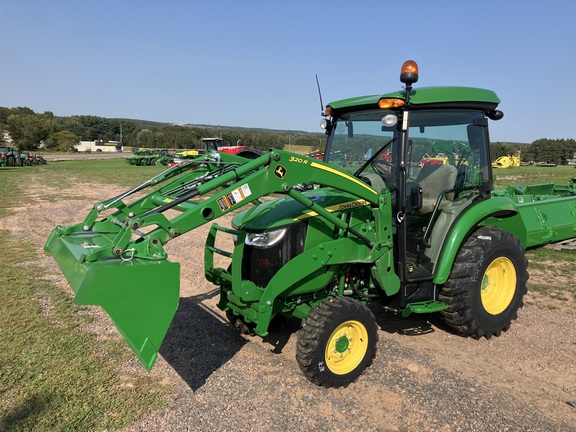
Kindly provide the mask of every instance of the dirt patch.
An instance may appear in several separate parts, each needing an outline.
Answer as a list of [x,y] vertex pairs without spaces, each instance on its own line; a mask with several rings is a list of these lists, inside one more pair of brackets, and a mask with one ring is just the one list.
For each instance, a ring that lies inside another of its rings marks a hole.
[[523,179],[523,176],[509,175],[497,175],[497,180],[500,181],[512,182],[516,182],[520,179]]
[[[298,320],[280,318],[273,322],[270,335],[264,339],[239,336],[217,308],[218,292],[204,277],[203,260],[204,243],[209,227],[204,226],[169,243],[167,249],[171,260],[182,263],[180,308],[160,352],[161,357],[150,375],[174,387],[162,411],[151,413],[126,430],[269,430],[283,428],[296,431],[313,430],[403,431],[438,430],[444,431],[495,430],[548,430],[567,431],[576,429],[576,409],[568,403],[576,400],[576,316],[573,297],[560,300],[534,293],[527,294],[526,305],[509,331],[498,338],[475,340],[452,335],[434,316],[416,316],[405,319],[386,314],[377,307],[373,308],[380,326],[378,353],[373,365],[357,382],[344,389],[323,389],[312,384],[301,374],[294,357]],[[32,258],[46,269],[45,278],[71,293],[67,283],[52,258],[40,250],[54,226],[80,222],[98,199],[121,193],[120,189],[104,185],[75,183],[73,189],[45,190],[43,194],[30,194],[30,206],[12,209],[10,215],[0,220],[0,229],[9,229],[14,238],[29,240],[38,246],[38,255]],[[120,338],[109,320],[97,307],[78,312],[93,314],[94,320],[85,328],[103,338]],[[126,363],[118,365],[119,385],[133,385],[133,375],[147,376],[131,353]],[[50,314],[50,305],[39,295],[44,312]],[[65,196],[56,202],[46,201],[41,196]],[[232,247],[230,238],[220,246],[225,249]],[[227,225],[230,218],[222,218],[218,223]]]

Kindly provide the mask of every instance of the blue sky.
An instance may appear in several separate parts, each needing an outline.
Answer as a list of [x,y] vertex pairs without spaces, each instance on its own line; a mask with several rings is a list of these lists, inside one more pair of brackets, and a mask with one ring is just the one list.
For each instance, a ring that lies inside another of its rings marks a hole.
[[572,80],[576,72],[576,3],[568,0],[432,1],[282,1],[162,1],[0,0],[0,26],[4,40],[1,51],[0,107],[26,106],[37,112],[51,111],[60,116],[81,114],[169,122],[299,130],[319,132],[320,108],[314,75],[319,75],[324,102],[354,96],[400,90],[399,69],[404,60],[413,59],[420,65],[420,86],[461,85],[484,87],[497,91],[505,119],[490,124],[492,141],[531,142],[539,138],[576,138],[576,88]]

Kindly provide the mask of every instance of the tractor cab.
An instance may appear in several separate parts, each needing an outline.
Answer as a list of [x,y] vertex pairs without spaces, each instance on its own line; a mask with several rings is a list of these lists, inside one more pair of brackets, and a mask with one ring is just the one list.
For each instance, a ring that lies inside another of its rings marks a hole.
[[489,153],[488,118],[502,118],[501,111],[494,111],[500,101],[493,92],[481,89],[457,87],[411,88],[414,81],[406,82],[406,89],[400,92],[347,99],[331,103],[327,107],[323,124],[328,136],[324,161],[353,175],[379,191],[386,189],[391,195],[393,218],[395,253],[398,258],[396,271],[403,281],[414,282],[429,280],[433,278],[444,240],[452,225],[463,211],[473,203],[488,197],[492,186],[492,174]]

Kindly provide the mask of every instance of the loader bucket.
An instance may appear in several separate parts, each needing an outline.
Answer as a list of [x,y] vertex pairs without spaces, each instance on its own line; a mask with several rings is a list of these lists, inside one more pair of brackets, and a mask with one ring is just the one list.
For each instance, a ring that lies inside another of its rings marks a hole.
[[90,262],[83,261],[83,244],[98,244],[107,240],[105,234],[91,232],[62,235],[60,229],[54,229],[44,248],[48,252],[52,254],[75,293],[74,303],[80,305],[99,305],[104,309],[147,370],[150,371],[156,360],[158,351],[178,307],[179,295],[180,265],[166,260],[159,261],[138,259],[124,260],[115,258]]

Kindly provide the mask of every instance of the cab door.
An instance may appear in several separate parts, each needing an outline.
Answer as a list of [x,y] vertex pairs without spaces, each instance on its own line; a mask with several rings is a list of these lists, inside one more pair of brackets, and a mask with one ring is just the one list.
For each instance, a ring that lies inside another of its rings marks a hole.
[[[448,232],[450,227],[436,225],[440,222],[447,219],[438,217],[444,212],[459,213],[466,207],[466,203],[473,201],[487,184],[491,185],[491,173],[488,154],[487,120],[481,111],[452,110],[411,111],[405,150],[404,180],[405,208],[399,231],[402,261],[405,279],[409,281],[427,280],[433,278],[438,252],[442,245],[431,245],[431,235],[433,230]],[[436,242],[442,242],[446,235],[434,237]],[[457,214],[448,220],[455,220]]]

